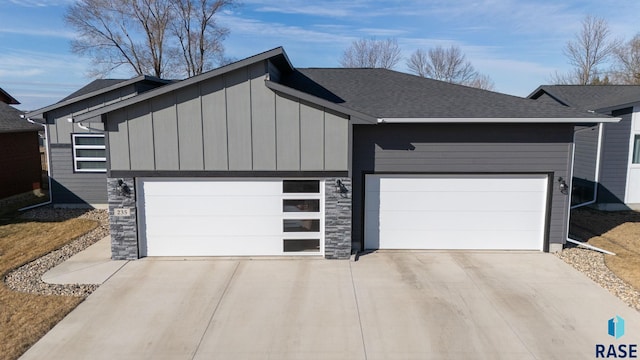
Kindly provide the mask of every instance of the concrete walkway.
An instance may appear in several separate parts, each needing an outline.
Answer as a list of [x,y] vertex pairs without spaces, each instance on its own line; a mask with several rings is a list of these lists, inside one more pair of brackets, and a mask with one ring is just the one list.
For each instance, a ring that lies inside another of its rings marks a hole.
[[61,264],[48,271],[42,276],[42,280],[47,283],[54,284],[102,284],[123,266],[127,261],[123,260],[117,261],[111,260],[110,237],[109,235],[84,250],[76,254]]
[[[147,258],[127,263],[25,354],[23,359],[323,359],[576,359],[595,358],[595,344],[640,344],[640,314],[553,255],[529,252],[381,252],[362,256],[358,261],[229,259],[172,260]],[[626,320],[626,335],[617,340],[607,334],[607,321],[617,314]]]

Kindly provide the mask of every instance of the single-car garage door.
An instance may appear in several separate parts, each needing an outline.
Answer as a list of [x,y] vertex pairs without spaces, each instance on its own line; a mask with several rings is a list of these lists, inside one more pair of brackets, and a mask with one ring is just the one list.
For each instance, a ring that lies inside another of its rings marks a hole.
[[365,184],[365,249],[464,249],[543,250],[547,201],[547,175],[374,175],[366,175]]
[[237,256],[260,255],[321,255],[324,249],[323,232],[324,224],[323,185],[321,180],[245,179],[159,179],[147,178],[138,180],[137,184],[140,214],[141,256]]

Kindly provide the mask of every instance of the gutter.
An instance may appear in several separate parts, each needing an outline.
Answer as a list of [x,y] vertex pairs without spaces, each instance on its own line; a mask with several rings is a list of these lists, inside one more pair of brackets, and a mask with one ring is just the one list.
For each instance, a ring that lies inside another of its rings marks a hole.
[[49,141],[48,128],[46,124],[39,123],[24,115],[19,115],[28,122],[32,124],[43,126],[45,135],[45,151],[47,158],[48,187],[49,191],[49,200],[43,203],[25,207],[17,210],[19,211],[23,211],[43,206],[48,205],[52,203],[52,192],[50,170],[51,172],[51,159],[49,145]]

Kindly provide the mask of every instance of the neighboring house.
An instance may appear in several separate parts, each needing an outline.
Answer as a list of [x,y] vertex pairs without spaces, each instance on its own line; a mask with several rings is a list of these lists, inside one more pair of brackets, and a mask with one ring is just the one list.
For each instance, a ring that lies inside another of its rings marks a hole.
[[572,164],[573,124],[619,121],[611,117],[382,69],[295,69],[282,48],[277,48],[202,74],[74,117],[76,124],[101,118],[107,135],[107,174],[113,259],[132,259],[145,256],[276,255],[319,255],[328,258],[348,258],[353,249],[496,249],[559,250],[566,241],[569,203],[567,190]]
[[600,209],[616,210],[640,207],[640,86],[624,85],[592,85],[588,86],[574,85],[546,85],[538,88],[528,97],[541,101],[559,104],[579,109],[621,118],[619,123],[595,124],[576,127],[575,135],[574,186],[574,204],[578,205],[596,202]]
[[146,76],[140,76],[129,80],[115,79],[100,79],[92,82],[58,102],[52,105],[27,113],[26,117],[46,124],[50,163],[49,175],[51,179],[51,200],[55,206],[84,207],[106,207],[107,201],[106,176],[106,156],[103,126],[99,120],[84,126],[71,122],[74,116],[125,99],[166,84],[168,81]]
[[42,166],[39,145],[39,137],[38,133],[42,128],[37,125],[31,124],[21,118],[22,112],[9,105],[20,103],[0,88],[0,199],[29,192],[41,188]]

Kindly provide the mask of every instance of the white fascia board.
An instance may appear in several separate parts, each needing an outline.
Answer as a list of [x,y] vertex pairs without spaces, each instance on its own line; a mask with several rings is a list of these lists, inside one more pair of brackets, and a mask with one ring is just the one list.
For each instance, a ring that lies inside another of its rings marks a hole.
[[599,117],[597,118],[378,118],[377,123],[616,123],[620,121],[620,118],[612,118]]

